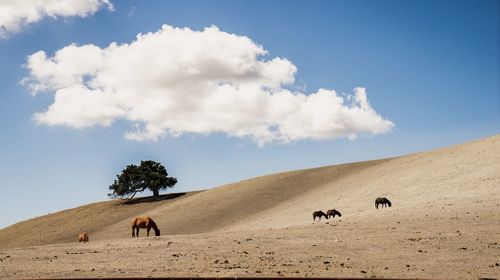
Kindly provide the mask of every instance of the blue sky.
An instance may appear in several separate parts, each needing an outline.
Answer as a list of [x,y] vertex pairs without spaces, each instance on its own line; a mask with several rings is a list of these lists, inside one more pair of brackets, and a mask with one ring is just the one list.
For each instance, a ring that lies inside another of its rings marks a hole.
[[[3,197],[0,212],[10,214],[0,219],[0,228],[28,218],[107,199],[108,187],[126,165],[148,159],[159,161],[180,181],[171,192],[180,192],[208,188],[256,176],[282,171],[395,156],[446,146],[500,133],[499,43],[500,25],[500,1],[479,1],[141,1],[112,1],[113,10],[103,8],[84,17],[46,17],[0,39],[0,156],[0,187]],[[378,134],[360,131],[354,141],[343,137],[330,137],[326,139],[307,138],[287,141],[271,141],[260,145],[250,136],[238,137],[225,132],[199,133],[187,132],[175,137],[164,133],[155,140],[133,141],[123,136],[134,124],[130,119],[116,118],[110,126],[95,125],[79,128],[35,122],[34,113],[46,111],[54,101],[54,89],[33,94],[20,81],[30,75],[27,57],[42,50],[50,57],[57,51],[71,44],[79,46],[92,44],[104,50],[110,43],[129,44],[135,40],[138,33],[158,32],[164,24],[199,31],[214,24],[221,32],[245,36],[268,52],[260,61],[267,61],[279,57],[287,60],[296,67],[294,82],[283,86],[282,90],[301,91],[307,96],[323,88],[350,95],[355,87],[366,88],[370,105],[380,117],[395,124],[390,131]]]

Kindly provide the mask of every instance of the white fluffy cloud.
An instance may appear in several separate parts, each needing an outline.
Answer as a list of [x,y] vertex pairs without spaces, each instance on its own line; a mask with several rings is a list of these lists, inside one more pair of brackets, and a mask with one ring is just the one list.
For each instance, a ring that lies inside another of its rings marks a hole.
[[39,21],[46,17],[50,17],[54,18],[59,17],[66,17],[77,16],[84,17],[93,14],[101,8],[106,6],[109,10],[113,8],[109,0],[0,0],[0,38],[8,36],[10,34],[18,32],[28,25]]
[[104,49],[94,45],[70,45],[58,50],[51,58],[43,51],[36,52],[28,57],[26,66],[30,73],[22,82],[35,94],[41,91],[53,92],[55,96],[54,102],[43,112],[35,113],[34,118],[37,123],[48,125],[63,125],[76,128],[83,128],[96,125],[109,126],[117,119],[129,120],[134,129],[125,133],[126,138],[136,140],[155,140],[165,135],[224,133],[232,137],[250,137],[260,145],[272,142],[284,143],[305,139],[328,139],[342,137],[354,138],[361,133],[377,134],[389,132],[395,126],[392,122],[381,117],[370,105],[364,88],[355,88],[352,95],[339,95],[333,90],[321,89],[314,93],[293,92],[285,87],[293,84],[297,69],[289,60],[282,58],[269,58],[266,51],[247,37],[226,33],[213,26],[197,31],[165,25],[155,33],[139,34],[135,40],[128,44],[113,43]]

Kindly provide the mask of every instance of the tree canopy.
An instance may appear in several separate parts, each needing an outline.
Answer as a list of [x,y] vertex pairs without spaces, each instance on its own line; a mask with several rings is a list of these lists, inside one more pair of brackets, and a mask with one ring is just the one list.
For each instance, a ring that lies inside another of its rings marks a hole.
[[160,190],[164,190],[172,187],[177,183],[177,179],[173,177],[169,177],[166,168],[161,163],[149,160],[145,161],[141,161],[141,165],[129,165],[118,175],[113,184],[108,187],[112,192],[107,195],[113,198],[122,197],[120,198],[128,197],[128,199],[132,199],[138,192],[142,192],[147,189],[152,190],[154,198],[158,198]]

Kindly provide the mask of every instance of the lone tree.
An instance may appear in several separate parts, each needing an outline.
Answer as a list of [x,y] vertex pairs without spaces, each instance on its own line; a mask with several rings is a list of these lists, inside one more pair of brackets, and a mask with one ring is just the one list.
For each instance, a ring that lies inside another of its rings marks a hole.
[[152,190],[154,198],[159,198],[159,190],[164,190],[172,187],[177,183],[177,179],[173,177],[169,177],[166,168],[160,163],[150,160],[142,161],[140,165],[128,165],[117,178],[109,188],[113,192],[107,195],[113,198],[121,197],[122,198],[127,196],[130,201],[138,192],[142,192],[147,189]]

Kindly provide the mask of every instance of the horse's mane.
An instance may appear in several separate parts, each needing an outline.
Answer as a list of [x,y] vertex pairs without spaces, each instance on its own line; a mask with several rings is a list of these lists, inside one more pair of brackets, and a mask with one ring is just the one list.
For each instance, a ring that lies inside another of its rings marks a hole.
[[158,228],[156,223],[154,221],[154,219],[153,221],[150,217],[149,222],[151,225],[151,227],[156,228]]
[[160,235],[160,231],[157,225],[154,221],[154,220],[150,218],[149,221],[150,219],[149,223],[150,221],[151,227],[155,230],[155,234],[157,235]]

